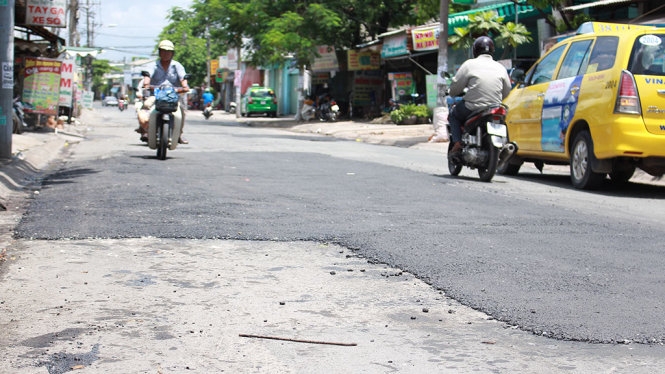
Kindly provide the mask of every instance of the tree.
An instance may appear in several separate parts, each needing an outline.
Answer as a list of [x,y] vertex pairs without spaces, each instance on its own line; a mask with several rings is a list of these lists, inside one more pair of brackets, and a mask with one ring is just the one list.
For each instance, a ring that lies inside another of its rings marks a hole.
[[469,15],[469,24],[465,27],[454,29],[454,34],[448,39],[454,49],[465,49],[470,51],[472,44],[477,37],[484,35],[493,38],[495,44],[503,49],[503,54],[502,58],[505,58],[508,52],[516,48],[520,45],[531,41],[530,32],[521,24],[516,24],[512,22],[502,23],[504,18],[499,16],[493,11],[489,11]]
[[167,18],[170,22],[162,31],[159,35],[160,40],[167,39],[173,41],[176,46],[175,50],[174,59],[182,64],[190,75],[189,84],[193,86],[201,85],[205,80],[207,73],[208,56],[204,28],[205,23],[199,23],[196,10],[186,10],[178,7],[174,7],[169,10]]
[[102,59],[92,59],[92,91],[95,92],[95,96],[97,97],[108,88],[107,83],[104,79],[104,75],[111,73],[122,73],[122,68],[118,67],[111,66],[108,60]]
[[[572,1],[568,0],[527,0],[527,3],[537,9],[541,14],[547,23],[560,33],[570,32],[576,30],[578,26],[587,21],[591,20],[590,16],[583,14],[575,14],[572,16],[568,13],[562,10],[565,7],[572,4]],[[552,13],[548,14],[545,12],[550,9]]]

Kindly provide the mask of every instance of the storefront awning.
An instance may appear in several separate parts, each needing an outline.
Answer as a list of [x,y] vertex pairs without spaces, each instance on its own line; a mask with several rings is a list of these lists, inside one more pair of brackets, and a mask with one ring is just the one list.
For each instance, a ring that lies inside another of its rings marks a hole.
[[62,51],[68,58],[72,58],[76,56],[86,57],[89,56],[95,57],[102,51],[98,48],[75,47],[67,47]]
[[[451,14],[448,18],[448,34],[453,36],[455,27],[456,28],[466,27],[469,22],[469,15],[490,11],[495,11],[500,17],[504,17],[504,20],[509,21],[511,17],[514,18],[516,11],[516,7],[515,3],[511,1],[478,8],[467,11]],[[539,14],[538,10],[532,6],[527,4],[525,0],[521,0],[517,5],[517,12],[518,18],[525,17],[530,17]]]
[[570,11],[572,12],[592,7],[612,5],[622,3],[626,3],[632,0],[601,0],[599,1],[593,1],[588,3],[571,6],[563,8],[561,9],[565,11]]

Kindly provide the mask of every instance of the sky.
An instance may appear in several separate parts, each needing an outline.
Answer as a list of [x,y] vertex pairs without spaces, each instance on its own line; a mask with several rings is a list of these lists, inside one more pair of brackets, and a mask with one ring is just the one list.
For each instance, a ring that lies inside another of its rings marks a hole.
[[[169,10],[173,7],[190,8],[193,0],[78,0],[82,7],[89,3],[94,15],[94,46],[102,48],[104,52],[96,57],[114,62],[131,61],[131,57],[149,57],[158,43],[157,36],[168,23],[167,16]],[[86,14],[85,10],[81,10],[79,20],[81,36],[81,45],[85,45],[85,38]]]

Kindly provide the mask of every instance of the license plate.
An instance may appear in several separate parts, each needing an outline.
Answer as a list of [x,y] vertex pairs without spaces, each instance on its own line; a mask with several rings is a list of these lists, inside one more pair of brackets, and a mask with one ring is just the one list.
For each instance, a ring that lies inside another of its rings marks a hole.
[[263,100],[261,101],[260,102],[261,105],[266,105],[267,101],[266,103],[266,100]]
[[505,124],[499,123],[487,122],[487,130],[489,134],[498,136],[503,137],[507,137],[507,128]]

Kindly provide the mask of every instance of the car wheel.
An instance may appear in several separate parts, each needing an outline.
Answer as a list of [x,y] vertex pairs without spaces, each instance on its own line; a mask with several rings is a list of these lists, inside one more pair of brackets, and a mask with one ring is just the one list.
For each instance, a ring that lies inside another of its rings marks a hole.
[[571,154],[570,167],[571,182],[575,188],[584,189],[593,189],[599,187],[605,178],[606,174],[593,172],[591,169],[591,157],[593,157],[593,143],[590,135],[588,131],[582,131],[576,136],[574,141]]

